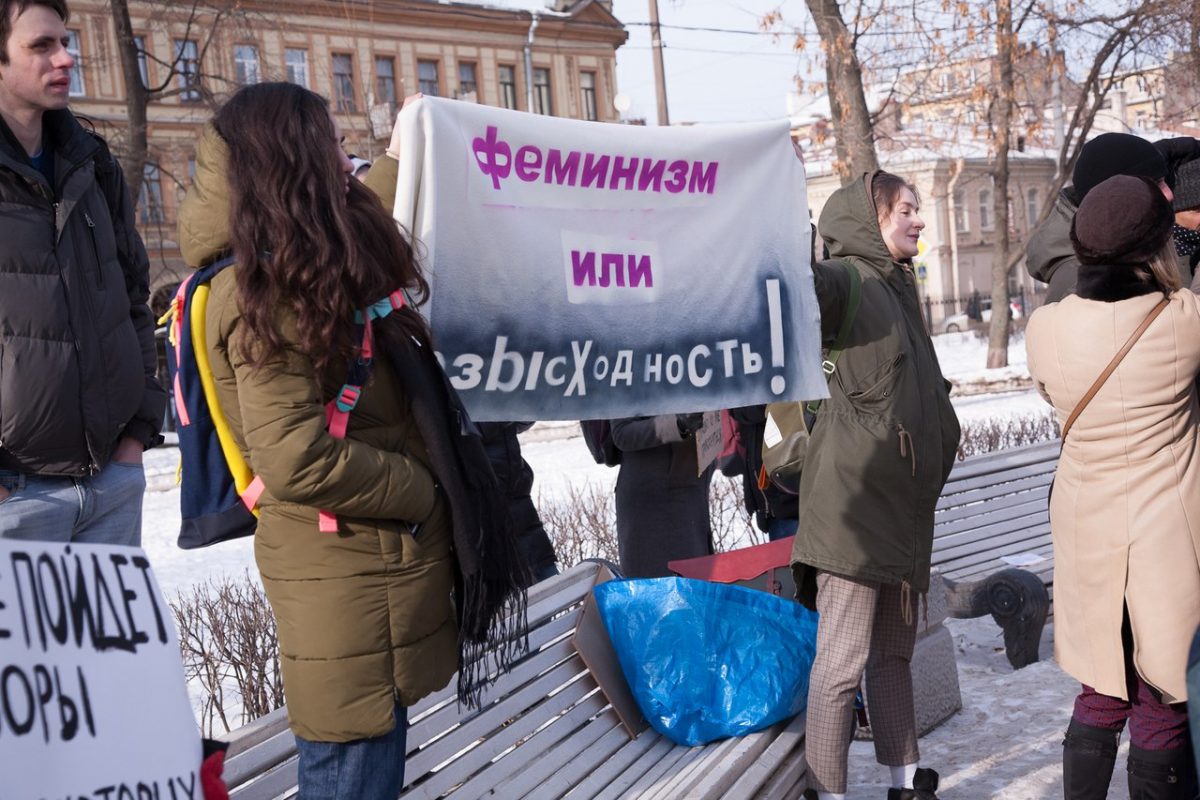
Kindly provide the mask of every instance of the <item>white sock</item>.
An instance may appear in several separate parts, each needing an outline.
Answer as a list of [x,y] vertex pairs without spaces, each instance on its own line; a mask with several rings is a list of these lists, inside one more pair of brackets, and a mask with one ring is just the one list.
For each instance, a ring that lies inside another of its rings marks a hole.
[[890,767],[891,781],[894,789],[913,788],[912,782],[918,767],[917,763],[907,765]]
[[846,800],[846,794],[842,793],[837,793],[823,792],[818,792],[818,800]]

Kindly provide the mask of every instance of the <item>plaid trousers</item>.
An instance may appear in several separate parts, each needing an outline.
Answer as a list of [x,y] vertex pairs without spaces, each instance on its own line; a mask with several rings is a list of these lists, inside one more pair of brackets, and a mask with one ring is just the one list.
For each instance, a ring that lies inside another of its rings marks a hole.
[[[807,708],[806,745],[809,789],[834,793],[846,793],[848,751],[851,739],[854,697],[865,672],[867,701],[877,760],[885,766],[901,766],[919,762],[911,673],[910,668],[916,633],[915,595],[908,595],[911,606],[906,616],[900,586],[856,579],[820,572],[817,576],[816,604],[819,615],[816,655],[810,677]],[[906,625],[905,616],[914,621]]]

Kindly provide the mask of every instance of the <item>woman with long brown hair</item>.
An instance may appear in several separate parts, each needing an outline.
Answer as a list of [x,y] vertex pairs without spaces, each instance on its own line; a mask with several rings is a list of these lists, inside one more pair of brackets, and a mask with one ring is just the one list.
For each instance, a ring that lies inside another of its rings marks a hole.
[[239,446],[262,486],[255,546],[256,560],[277,621],[289,722],[298,742],[300,798],[396,798],[403,784],[406,708],[446,684],[460,666],[459,697],[477,702],[486,649],[501,663],[513,655],[512,619],[519,619],[521,567],[481,445],[462,431],[462,410],[434,360],[429,328],[415,308],[429,292],[410,245],[374,195],[351,177],[352,165],[341,147],[339,126],[322,97],[295,85],[274,82],[243,88],[224,105],[200,139],[195,180],[180,212],[180,244],[187,263],[204,266],[231,254],[235,263],[212,278],[206,323],[206,343],[218,396]]

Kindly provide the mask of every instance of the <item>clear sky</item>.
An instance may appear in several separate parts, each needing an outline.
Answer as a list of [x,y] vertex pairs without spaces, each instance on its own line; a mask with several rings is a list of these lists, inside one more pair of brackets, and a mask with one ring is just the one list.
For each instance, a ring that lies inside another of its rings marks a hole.
[[[807,80],[823,79],[824,69],[812,63],[810,54],[792,52],[793,37],[686,30],[669,26],[724,29],[736,31],[759,31],[762,16],[781,6],[777,0],[659,0],[669,110],[671,123],[758,121],[786,116],[785,99],[798,72]],[[649,27],[649,0],[613,0],[614,15],[626,25],[630,38],[617,52],[617,89],[630,97],[629,118],[645,118],[648,124],[656,124],[657,115]],[[782,5],[786,18],[800,25],[808,19],[805,5],[797,0]]]

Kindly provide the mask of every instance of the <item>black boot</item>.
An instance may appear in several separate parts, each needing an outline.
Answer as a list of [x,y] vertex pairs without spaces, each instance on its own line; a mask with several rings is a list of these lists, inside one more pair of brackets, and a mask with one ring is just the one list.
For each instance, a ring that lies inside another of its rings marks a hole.
[[1063,745],[1063,783],[1065,800],[1106,800],[1117,754],[1120,731],[1092,727],[1072,718]]
[[890,788],[887,796],[889,800],[938,800],[936,793],[939,777],[937,772],[931,769],[918,768],[913,779],[913,789],[906,788],[902,789]]
[[1131,746],[1128,761],[1128,776],[1130,800],[1195,800],[1198,792],[1196,770],[1190,747],[1161,751],[1151,751]]

